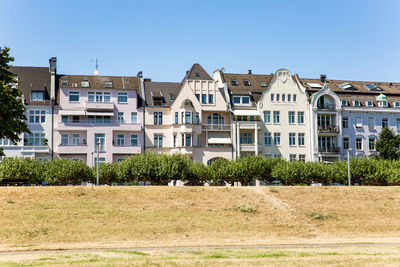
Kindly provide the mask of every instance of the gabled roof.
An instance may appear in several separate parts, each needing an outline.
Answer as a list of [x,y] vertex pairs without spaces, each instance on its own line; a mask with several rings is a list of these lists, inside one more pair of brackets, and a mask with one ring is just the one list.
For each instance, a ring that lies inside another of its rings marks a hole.
[[[146,105],[149,106],[154,106],[153,100],[153,96],[160,97],[161,95],[162,99],[162,103],[161,107],[167,107],[171,106],[177,96],[178,93],[182,85],[181,83],[163,82],[145,82],[145,87]],[[173,99],[171,99],[171,94],[173,97]]]
[[[266,90],[270,83],[274,75],[272,74],[268,75],[250,74],[240,74],[226,73],[222,73],[222,77],[224,82],[226,82],[231,94],[234,95],[250,95],[251,97],[252,104],[255,105],[261,97],[262,93]],[[250,85],[245,85],[243,80],[248,80],[250,83]],[[231,81],[237,81],[237,85],[233,85]],[[265,86],[261,86],[261,83],[265,83]]]
[[212,79],[209,74],[205,71],[201,65],[197,63],[196,62],[186,74],[183,80],[187,79],[196,80],[212,80]]
[[[108,90],[112,89],[123,90],[135,90],[139,91],[139,78],[135,76],[106,76],[84,75],[69,75],[64,74],[58,75],[59,87],[62,88],[72,88],[72,84],[76,84],[78,88],[82,88],[81,83],[83,81],[89,81],[89,87],[84,89],[103,89]],[[113,88],[105,88],[105,82],[113,82]],[[68,84],[64,86],[62,83],[64,81],[68,82]]]
[[[15,66],[11,66],[10,71],[16,76],[18,76],[19,83],[16,87],[23,93],[25,100],[25,105],[34,106],[50,106],[50,94],[51,78],[50,73],[48,67],[33,67]],[[45,91],[44,101],[31,101],[31,92],[36,90],[41,91]]]

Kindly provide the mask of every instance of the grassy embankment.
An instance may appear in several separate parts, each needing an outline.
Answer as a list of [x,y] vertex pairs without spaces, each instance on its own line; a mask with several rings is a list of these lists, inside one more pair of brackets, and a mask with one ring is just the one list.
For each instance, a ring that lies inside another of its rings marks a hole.
[[248,187],[235,188],[215,187],[30,187],[2,187],[0,191],[0,251],[70,248],[119,248],[160,246],[239,245],[313,243],[353,243],[376,242],[400,242],[400,187],[394,187]]

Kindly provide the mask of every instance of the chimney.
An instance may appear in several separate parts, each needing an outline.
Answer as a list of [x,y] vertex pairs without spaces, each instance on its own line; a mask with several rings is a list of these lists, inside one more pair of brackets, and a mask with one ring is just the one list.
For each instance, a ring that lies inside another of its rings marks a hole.
[[186,75],[188,75],[189,71],[186,71]]
[[325,83],[327,75],[325,74],[320,74],[320,81],[323,83]]
[[248,74],[252,74],[252,70],[248,70]]
[[392,86],[394,84],[391,82],[390,81],[389,86]]
[[56,72],[57,58],[56,57],[52,57],[49,59],[49,63],[50,65],[49,70],[51,77],[50,94],[50,99],[54,101],[55,99],[55,90],[56,76]]
[[146,78],[145,77],[144,82],[151,82],[151,78]]

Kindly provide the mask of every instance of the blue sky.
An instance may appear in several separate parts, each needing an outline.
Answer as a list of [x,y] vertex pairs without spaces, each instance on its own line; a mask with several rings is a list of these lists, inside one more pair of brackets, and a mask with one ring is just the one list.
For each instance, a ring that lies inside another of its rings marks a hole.
[[211,74],[216,68],[225,67],[226,72],[246,73],[249,68],[255,73],[271,73],[280,68],[287,68],[301,77],[318,78],[320,73],[326,73],[329,79],[339,79],[381,81],[400,81],[400,1],[393,0],[369,1],[354,0],[316,1],[292,1],[288,0],[272,1],[120,1],[39,0],[1,0],[2,16],[0,27],[0,46],[9,46],[15,59],[14,65],[47,66],[50,56],[58,57],[58,72],[72,74],[91,74],[95,67],[95,58],[99,58],[99,75],[136,75],[139,70],[143,70],[145,76],[157,81],[180,81],[193,63],[199,63]]

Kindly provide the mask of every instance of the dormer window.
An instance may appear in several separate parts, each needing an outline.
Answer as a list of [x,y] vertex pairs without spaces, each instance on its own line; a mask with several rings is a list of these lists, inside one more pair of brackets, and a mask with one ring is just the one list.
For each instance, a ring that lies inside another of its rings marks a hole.
[[347,82],[340,84],[337,86],[344,90],[358,90],[354,87],[353,86],[353,85]]
[[314,89],[322,89],[323,87],[321,84],[317,83],[306,83],[307,85]]
[[348,106],[348,101],[344,99],[341,100],[342,106]]
[[175,98],[174,94],[170,94],[169,96],[170,100],[175,100]]
[[84,88],[88,88],[89,86],[89,82],[87,81],[81,81],[81,87]]
[[394,103],[394,107],[398,108],[399,106],[400,108],[400,101],[394,101],[396,102],[392,102]]
[[111,81],[106,82],[104,84],[105,88],[113,88],[113,82]]
[[368,84],[364,85],[365,88],[371,91],[382,91],[382,89],[378,87],[374,84]]
[[34,101],[43,101],[44,99],[45,92],[43,91],[32,91],[31,94],[31,100]]
[[239,104],[248,105],[250,104],[250,97],[248,96],[234,96],[233,99],[233,103],[236,104],[241,105]]
[[359,100],[354,100],[353,102],[353,106],[357,107],[361,106],[361,104]]
[[68,86],[68,81],[61,81],[61,86]]
[[250,86],[251,85],[250,80],[243,80],[244,85],[246,86]]
[[153,97],[153,105],[156,106],[161,106],[162,104],[162,97],[154,96]]
[[388,102],[385,100],[381,100],[383,101],[378,101],[378,106],[381,107],[388,107]]
[[239,85],[237,80],[231,80],[231,85],[234,86],[238,86]]
[[266,87],[266,85],[267,87],[266,82],[260,82],[260,86],[262,87]]
[[369,107],[373,107],[374,105],[373,106],[373,101],[371,100],[367,100],[366,102],[366,106]]
[[195,72],[195,77],[198,77],[196,78],[200,77],[199,73],[197,72]]

